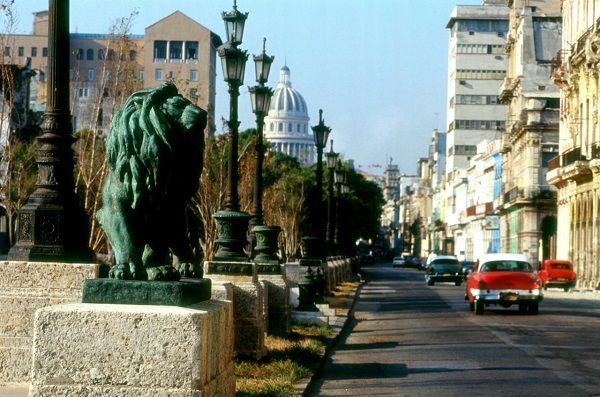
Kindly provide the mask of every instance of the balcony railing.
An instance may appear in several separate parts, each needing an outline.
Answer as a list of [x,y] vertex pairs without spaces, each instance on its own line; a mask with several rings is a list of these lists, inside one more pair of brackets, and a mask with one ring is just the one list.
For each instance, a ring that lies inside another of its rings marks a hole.
[[561,157],[559,154],[548,161],[548,172],[560,167],[560,161]]
[[581,147],[575,147],[569,151],[562,154],[562,166],[564,167],[574,163],[578,161],[586,160],[586,157],[581,155]]

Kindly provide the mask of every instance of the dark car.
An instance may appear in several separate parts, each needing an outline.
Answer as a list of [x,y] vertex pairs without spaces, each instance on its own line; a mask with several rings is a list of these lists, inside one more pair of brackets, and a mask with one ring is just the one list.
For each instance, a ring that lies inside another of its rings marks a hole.
[[463,278],[461,267],[458,260],[455,256],[437,256],[431,261],[429,266],[426,270],[425,277],[427,285],[433,286],[437,282],[453,282],[456,286],[460,286],[462,284]]
[[468,276],[469,272],[473,270],[474,264],[474,262],[472,261],[461,261],[460,264],[462,273],[464,278],[465,278]]

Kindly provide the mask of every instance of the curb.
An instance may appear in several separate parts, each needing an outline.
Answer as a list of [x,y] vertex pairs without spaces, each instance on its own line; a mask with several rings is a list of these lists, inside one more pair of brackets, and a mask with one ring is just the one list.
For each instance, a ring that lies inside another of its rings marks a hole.
[[[297,392],[304,397],[316,396],[314,389],[317,385],[318,380],[322,375],[325,365],[329,361],[334,350],[341,340],[349,335],[352,323],[355,323],[354,312],[357,300],[363,287],[367,282],[361,278],[357,287],[353,292],[352,302],[345,316],[335,316],[333,328],[336,330],[336,334],[328,340],[325,350],[311,377],[305,382],[298,384]],[[345,317],[343,324],[340,320]]]

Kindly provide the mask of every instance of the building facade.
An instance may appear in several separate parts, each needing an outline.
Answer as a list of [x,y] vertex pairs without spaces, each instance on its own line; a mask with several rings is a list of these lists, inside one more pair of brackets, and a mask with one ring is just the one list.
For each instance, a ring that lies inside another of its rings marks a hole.
[[[167,80],[175,82],[181,94],[207,111],[209,119],[206,133],[211,134],[215,132],[214,117],[216,66],[216,48],[223,43],[218,36],[180,11],[176,11],[146,28],[144,35],[121,34],[124,27],[115,27],[115,31],[110,34],[71,34],[71,101],[74,130],[85,128],[106,131],[116,107],[122,102],[127,93],[142,88],[154,87]],[[48,40],[48,11],[34,13],[32,35],[14,35],[4,49],[5,59],[14,64],[24,64],[29,58],[31,67],[38,75],[43,86],[47,72]],[[38,89],[33,100],[37,105],[45,105],[45,89]]]
[[529,257],[532,264],[537,265],[539,260],[555,257],[556,203],[556,189],[547,183],[546,176],[549,160],[558,153],[559,89],[551,81],[551,61],[560,49],[562,25],[560,11],[560,0],[513,0],[508,2],[510,10],[510,28],[505,47],[508,59],[507,75],[499,91],[500,100],[507,105],[506,130],[502,140],[504,185],[502,203],[497,209],[501,219],[502,248],[503,252],[522,253]]
[[271,99],[269,111],[265,119],[264,135],[275,151],[282,152],[290,156],[298,158],[302,164],[309,165],[315,163],[315,146],[311,128],[309,126],[309,119],[306,103],[302,95],[291,85],[290,70],[287,66],[283,66],[280,71],[279,80]]
[[546,180],[558,189],[557,232],[557,248],[556,257],[570,260],[574,262],[578,278],[578,286],[585,288],[598,288],[600,281],[600,129],[599,123],[600,71],[600,2],[596,0],[562,0],[563,31],[561,51],[555,59],[553,76],[555,82],[561,89],[559,156],[550,161]]
[[477,152],[477,146],[481,141],[498,139],[505,127],[505,106],[498,101],[498,92],[506,73],[506,58],[504,54],[504,46],[508,29],[508,10],[503,1],[488,1],[479,6],[456,6],[452,12],[446,27],[450,31],[449,51],[447,113],[446,162],[445,200],[446,204],[446,246],[448,253],[464,256],[465,252],[464,211],[466,207],[466,170],[469,166],[469,161]]

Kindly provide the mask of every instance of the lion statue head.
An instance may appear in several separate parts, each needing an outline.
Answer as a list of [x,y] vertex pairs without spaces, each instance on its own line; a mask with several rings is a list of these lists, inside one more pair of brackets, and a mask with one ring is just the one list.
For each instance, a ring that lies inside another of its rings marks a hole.
[[[106,155],[109,171],[103,186],[102,208],[97,212],[97,218],[103,229],[114,252],[116,263],[109,272],[110,278],[148,280],[177,280],[182,276],[202,276],[199,264],[195,262],[187,232],[186,209],[189,200],[197,191],[203,166],[204,130],[207,121],[206,112],[178,94],[176,86],[168,81],[157,88],[141,90],[131,95],[114,116],[106,143]],[[171,256],[175,256],[180,262],[179,270],[173,267]]]

